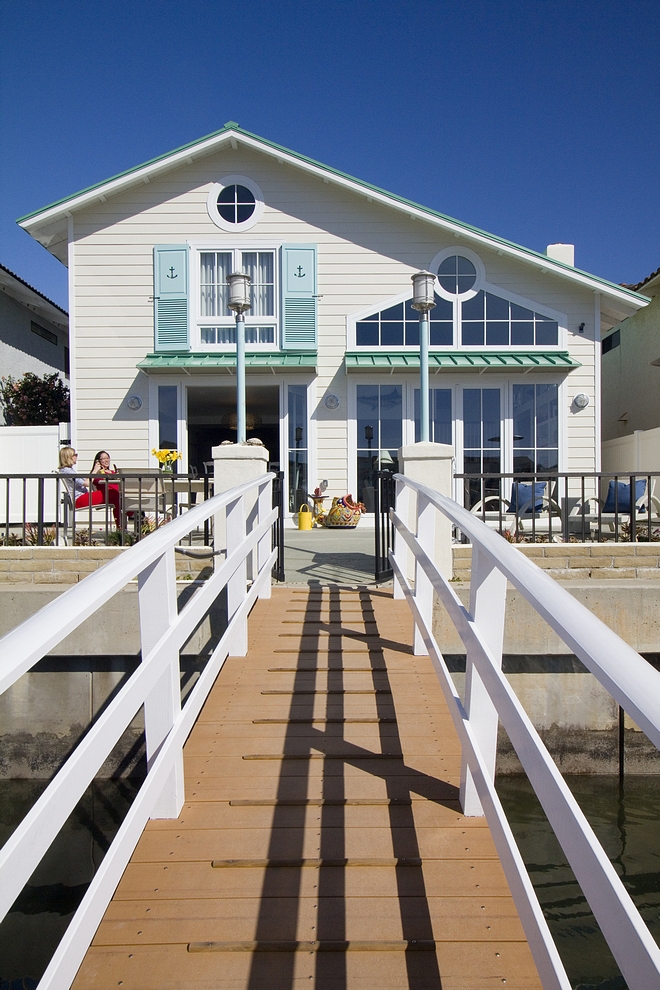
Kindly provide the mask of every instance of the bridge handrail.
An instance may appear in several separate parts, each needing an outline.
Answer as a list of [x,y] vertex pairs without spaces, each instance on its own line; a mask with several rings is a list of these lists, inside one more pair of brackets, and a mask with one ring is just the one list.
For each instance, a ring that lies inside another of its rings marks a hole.
[[[0,649],[8,655],[7,659],[3,658],[0,673],[0,695],[4,691],[99,608],[165,552],[179,543],[190,531],[195,529],[239,497],[250,492],[258,482],[253,481],[214,496],[172,520],[139,542],[62,594],[0,639]],[[260,483],[271,480],[276,476],[271,473],[258,479]]]
[[[463,747],[462,800],[469,794],[469,770],[481,805],[467,813],[486,813],[544,988],[570,988],[569,983],[493,784],[498,716],[501,721],[631,990],[658,990],[660,986],[660,950],[500,667],[507,578],[630,714],[657,746],[660,739],[660,674],[570,594],[471,513],[447,497],[402,475],[396,475],[397,503],[390,516],[398,538],[391,556],[396,583],[410,604],[419,634],[434,664]],[[442,513],[473,541],[471,615],[434,562],[436,512]],[[466,704],[461,702],[432,631],[433,590],[447,610],[467,649]],[[478,690],[484,690],[495,713],[493,737],[484,744],[483,723],[490,719]],[[474,681],[477,708],[471,717],[468,682],[475,672],[481,682]],[[409,550],[415,563],[414,589],[409,579]],[[479,601],[479,587],[486,587],[488,595]],[[414,509],[410,494],[416,494]],[[416,652],[424,652],[416,642]]]
[[[137,575],[142,651],[142,662],[103,711],[0,851],[0,921],[9,909],[125,729],[144,704],[148,775],[40,982],[40,990],[65,990],[70,986],[148,817],[177,817],[184,802],[182,746],[228,654],[242,656],[247,652],[247,616],[257,596],[270,597],[270,573],[278,552],[271,549],[271,531],[279,510],[272,508],[272,479],[272,472],[207,500],[129,549],[52,602],[0,640],[5,670],[0,681],[0,693]],[[227,555],[207,581],[199,587],[181,611],[177,610],[174,554],[176,544],[205,519],[225,510],[227,529]],[[227,590],[228,625],[182,709],[180,701],[179,652],[225,586]],[[253,581],[248,590],[247,567],[251,559]]]

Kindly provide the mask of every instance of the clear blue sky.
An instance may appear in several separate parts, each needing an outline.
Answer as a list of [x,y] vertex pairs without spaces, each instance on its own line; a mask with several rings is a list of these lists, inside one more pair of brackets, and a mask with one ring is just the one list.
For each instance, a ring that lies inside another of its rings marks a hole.
[[221,0],[1,0],[0,261],[66,307],[66,270],[14,223],[17,217],[217,129],[231,118],[248,130],[456,218],[540,251],[555,240],[575,243],[577,266],[617,282],[637,282],[660,265],[660,3],[643,0],[332,0],[244,0],[240,3]]

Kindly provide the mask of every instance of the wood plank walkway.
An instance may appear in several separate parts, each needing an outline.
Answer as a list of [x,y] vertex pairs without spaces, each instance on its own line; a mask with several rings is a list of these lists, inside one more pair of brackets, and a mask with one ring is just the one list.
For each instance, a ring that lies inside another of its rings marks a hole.
[[149,822],[76,978],[74,990],[246,990],[481,990],[485,988],[536,990],[540,982],[485,821],[461,816],[458,800],[460,749],[430,658],[412,656],[412,620],[408,606],[385,591],[273,588],[273,599],[258,602],[250,618],[249,657],[228,659],[185,746],[186,802],[179,820]]

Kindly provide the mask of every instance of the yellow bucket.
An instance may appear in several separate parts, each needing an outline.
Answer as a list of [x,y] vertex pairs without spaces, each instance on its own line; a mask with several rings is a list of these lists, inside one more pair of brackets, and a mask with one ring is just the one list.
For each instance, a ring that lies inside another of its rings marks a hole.
[[312,530],[313,522],[313,515],[308,504],[302,504],[298,513],[298,530]]

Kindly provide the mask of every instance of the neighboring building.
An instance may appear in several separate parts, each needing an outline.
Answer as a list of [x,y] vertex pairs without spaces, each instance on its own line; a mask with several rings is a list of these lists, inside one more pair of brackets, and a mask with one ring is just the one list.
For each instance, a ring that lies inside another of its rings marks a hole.
[[0,376],[22,377],[28,371],[41,377],[56,372],[68,378],[69,372],[69,336],[68,313],[4,266],[0,265]]
[[[235,437],[234,320],[226,308],[226,274],[239,267],[251,273],[255,290],[248,326],[248,435],[259,436],[270,450],[272,464],[284,470],[293,510],[297,495],[328,479],[328,494],[350,493],[369,499],[374,467],[395,465],[399,446],[415,441],[419,378],[417,315],[410,307],[412,273],[425,268],[437,272],[437,305],[431,315],[432,439],[456,445],[456,470],[553,469],[591,472],[600,466],[600,335],[648,303],[634,292],[573,268],[571,246],[554,245],[546,256],[446,217],[252,135],[230,121],[221,131],[20,219],[19,224],[69,267],[74,441],[84,464],[102,445],[122,467],[153,467],[152,447],[177,445],[184,463],[201,469],[215,443]],[[590,399],[585,409],[572,401],[581,392]]]
[[619,323],[602,338],[602,439],[605,441],[660,427],[660,268],[637,285],[628,287],[651,299],[650,304]]

